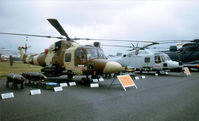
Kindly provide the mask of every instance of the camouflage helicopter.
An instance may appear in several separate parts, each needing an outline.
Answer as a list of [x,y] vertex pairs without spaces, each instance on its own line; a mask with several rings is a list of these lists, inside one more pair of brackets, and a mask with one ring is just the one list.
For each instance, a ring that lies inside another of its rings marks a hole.
[[120,71],[122,68],[121,64],[120,64],[116,62],[107,60],[102,49],[100,47],[100,43],[98,42],[94,42],[94,45],[81,45],[74,41],[75,40],[79,40],[82,38],[70,38],[62,27],[56,19],[47,19],[50,23],[63,37],[57,37],[38,35],[23,34],[11,33],[3,33],[1,32],[0,34],[14,35],[27,36],[40,37],[51,38],[55,38],[60,39],[60,40],[51,45],[48,49],[45,49],[45,51],[39,54],[31,55],[27,55],[25,52],[26,47],[18,47],[22,59],[24,63],[39,65],[43,67],[41,70],[46,76],[56,76],[60,75],[64,73],[68,75],[68,78],[72,78],[75,75],[84,75],[88,78],[89,75],[92,75],[92,77],[97,78],[98,75],[113,73]]

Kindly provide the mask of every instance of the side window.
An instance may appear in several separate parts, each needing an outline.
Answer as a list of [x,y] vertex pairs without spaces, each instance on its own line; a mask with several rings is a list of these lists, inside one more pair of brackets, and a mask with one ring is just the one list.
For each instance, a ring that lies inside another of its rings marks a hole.
[[65,62],[71,62],[71,53],[66,53],[65,56]]
[[161,62],[160,57],[161,56],[155,56],[155,63],[160,63]]
[[150,63],[150,57],[145,57],[145,63]]

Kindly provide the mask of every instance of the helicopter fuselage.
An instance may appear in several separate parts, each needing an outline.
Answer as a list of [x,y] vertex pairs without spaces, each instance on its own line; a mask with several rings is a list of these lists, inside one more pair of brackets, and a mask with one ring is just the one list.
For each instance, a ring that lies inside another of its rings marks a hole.
[[157,71],[168,70],[173,69],[182,68],[182,67],[178,62],[174,61],[171,60],[167,54],[163,53],[155,53],[151,51],[147,50],[141,50],[140,49],[139,54],[135,54],[137,53],[134,51],[127,54],[122,57],[113,60],[116,61],[120,63],[123,66],[127,68],[133,68],[137,70]]
[[[165,51],[165,53],[167,53],[172,60],[177,61],[183,63],[184,66],[192,68],[196,68],[199,69],[199,41],[197,40],[194,41],[196,42],[188,43],[185,44],[179,49],[178,50],[176,46],[171,46],[169,51]],[[172,48],[176,47],[175,48],[175,49]]]
[[31,55],[29,56],[24,53],[23,52],[22,48],[18,47],[21,52],[22,60],[26,63],[34,64],[35,65],[39,65],[45,68],[48,67],[55,67],[57,71],[65,71],[76,74],[91,75],[97,74],[112,73],[117,72],[121,70],[121,66],[119,63],[107,60],[101,48],[89,45],[80,45],[76,43],[70,43],[70,41],[67,41],[61,40],[52,45],[42,53],[35,55]]

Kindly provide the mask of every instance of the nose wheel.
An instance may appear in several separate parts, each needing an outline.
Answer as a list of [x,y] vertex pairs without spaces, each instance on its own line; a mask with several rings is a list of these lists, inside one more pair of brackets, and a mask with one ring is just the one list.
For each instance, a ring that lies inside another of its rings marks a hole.
[[81,84],[85,85],[89,85],[91,83],[91,79],[86,77],[87,78],[82,78],[80,81]]
[[92,75],[89,79],[89,76],[87,74],[86,77],[81,78],[80,83],[86,85],[90,85],[93,81],[93,79],[99,79],[99,76],[97,75]]

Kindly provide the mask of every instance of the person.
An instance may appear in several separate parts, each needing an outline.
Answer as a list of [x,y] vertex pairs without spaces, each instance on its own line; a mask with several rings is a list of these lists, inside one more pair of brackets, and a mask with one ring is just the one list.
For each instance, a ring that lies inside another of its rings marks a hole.
[[159,56],[155,56],[155,61],[156,63],[160,63],[160,57]]
[[84,51],[82,50],[80,50],[80,61],[84,63],[85,61],[86,63],[86,56]]
[[14,65],[13,64],[13,59],[11,55],[9,57],[10,62],[10,66]]

